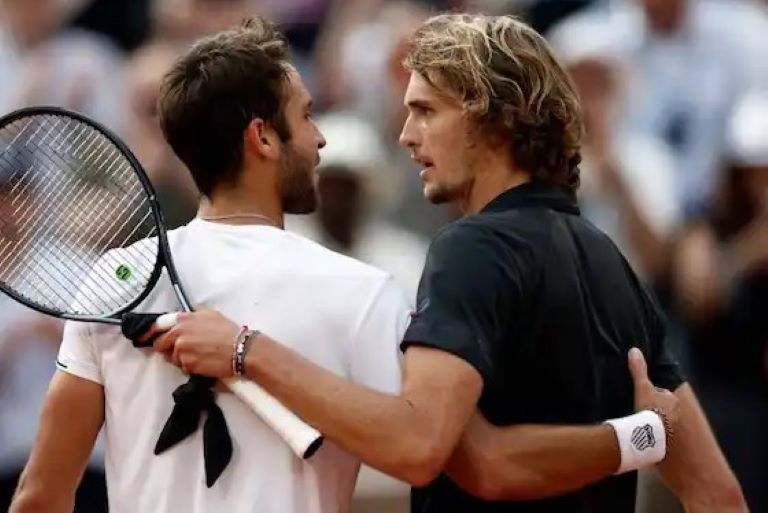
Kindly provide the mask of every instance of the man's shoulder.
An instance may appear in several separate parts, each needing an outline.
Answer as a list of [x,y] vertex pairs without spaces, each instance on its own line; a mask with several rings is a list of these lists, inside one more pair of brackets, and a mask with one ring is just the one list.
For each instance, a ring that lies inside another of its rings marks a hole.
[[531,253],[538,244],[537,240],[548,233],[547,222],[533,222],[529,216],[540,217],[533,209],[522,209],[511,211],[470,215],[448,224],[437,233],[430,244],[429,255],[460,254],[480,254],[489,256],[501,254],[507,254],[511,251],[518,253]]
[[332,250],[304,236],[290,232],[286,232],[286,242],[284,246],[285,257],[290,259],[297,266],[296,273],[311,275],[332,275],[338,277],[356,278],[378,282],[386,280],[389,276],[385,271],[356,259]]
[[447,224],[437,231],[430,244],[430,248],[448,246],[455,243],[474,242],[479,241],[487,237],[490,231],[489,224],[489,218],[485,215],[476,214],[463,217],[459,219]]

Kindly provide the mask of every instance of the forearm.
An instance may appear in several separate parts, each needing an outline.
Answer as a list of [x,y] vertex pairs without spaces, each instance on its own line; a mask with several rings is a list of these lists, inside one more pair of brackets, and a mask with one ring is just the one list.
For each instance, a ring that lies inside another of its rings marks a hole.
[[729,294],[728,266],[723,264],[712,230],[702,222],[698,222],[688,228],[678,241],[673,274],[675,291],[682,315],[691,323],[700,326],[706,326],[711,320],[722,314]]
[[409,400],[406,389],[402,397],[379,393],[347,381],[307,360],[297,353],[262,335],[253,345],[246,362],[246,375],[330,439],[371,466],[396,477],[415,484],[425,484],[438,473],[453,446],[443,451],[439,446],[445,437],[434,431],[441,426],[440,419],[429,418],[416,400]]
[[68,490],[64,489],[56,490],[52,490],[43,483],[28,479],[28,472],[25,470],[20,477],[16,492],[8,513],[37,513],[41,512],[52,513],[72,513],[75,503],[75,490]]
[[702,411],[690,387],[686,383],[674,393],[680,398],[681,417],[674,439],[669,448],[666,459],[658,466],[661,476],[678,497],[689,513],[744,513],[748,511],[739,485],[718,445]]
[[616,204],[619,209],[619,214],[630,244],[638,258],[645,274],[650,277],[656,279],[663,275],[670,264],[670,246],[664,239],[659,236],[638,208],[635,200],[632,196],[623,180],[618,178],[619,174],[618,170],[613,171],[617,178],[612,191],[616,198]]
[[560,494],[575,490],[612,475],[620,466],[620,454],[617,438],[611,425],[585,426],[566,426],[520,425],[505,427],[490,426],[478,413],[472,420],[448,466],[449,475],[463,488],[476,495],[489,500],[532,500]]
[[75,493],[88,462],[89,456],[104,419],[104,394],[100,385],[58,371],[54,376],[43,406],[38,435],[28,462],[19,481],[18,488],[10,509],[10,513],[71,513],[74,507]]

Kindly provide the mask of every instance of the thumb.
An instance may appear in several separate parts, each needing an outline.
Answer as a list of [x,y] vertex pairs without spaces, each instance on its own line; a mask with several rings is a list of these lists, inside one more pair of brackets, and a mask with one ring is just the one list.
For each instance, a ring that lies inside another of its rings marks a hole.
[[634,384],[636,390],[641,387],[651,385],[647,372],[647,365],[644,357],[641,351],[638,348],[634,347],[628,352],[628,362],[630,371]]

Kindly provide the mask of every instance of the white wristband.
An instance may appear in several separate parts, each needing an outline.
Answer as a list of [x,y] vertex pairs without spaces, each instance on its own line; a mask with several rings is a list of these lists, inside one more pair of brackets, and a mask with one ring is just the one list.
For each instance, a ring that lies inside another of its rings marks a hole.
[[649,410],[645,410],[629,416],[605,421],[613,427],[619,443],[621,458],[621,464],[616,474],[620,474],[641,469],[655,464],[663,460],[666,454],[666,434],[663,421],[657,413]]

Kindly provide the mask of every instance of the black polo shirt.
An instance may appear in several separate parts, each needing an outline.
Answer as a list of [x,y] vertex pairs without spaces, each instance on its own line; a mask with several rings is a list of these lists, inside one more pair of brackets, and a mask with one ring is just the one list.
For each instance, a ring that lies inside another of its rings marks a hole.
[[[590,424],[633,413],[633,389],[626,356],[633,344],[641,348],[648,359],[649,374],[656,385],[675,390],[683,381],[677,366],[664,345],[665,329],[659,309],[612,241],[580,216],[573,193],[562,187],[538,182],[525,184],[504,192],[479,212],[446,226],[433,240],[419,287],[417,309],[402,346],[419,345],[435,347],[457,355],[477,369],[485,382],[478,408],[491,422],[499,426],[521,423]],[[485,512],[532,513],[633,513],[635,508],[636,472],[609,478],[580,491],[552,499],[527,502],[483,502],[462,491],[444,474],[427,487],[412,490],[412,513],[481,513]]]

